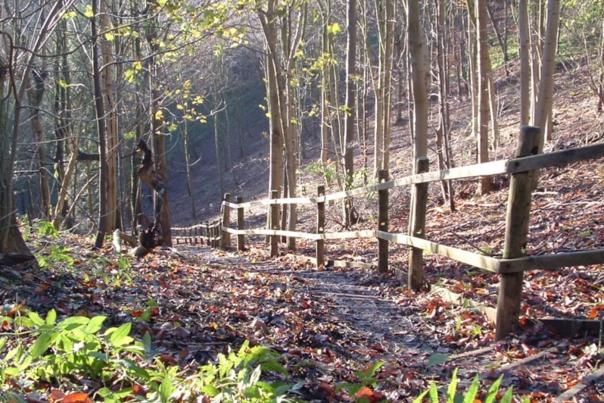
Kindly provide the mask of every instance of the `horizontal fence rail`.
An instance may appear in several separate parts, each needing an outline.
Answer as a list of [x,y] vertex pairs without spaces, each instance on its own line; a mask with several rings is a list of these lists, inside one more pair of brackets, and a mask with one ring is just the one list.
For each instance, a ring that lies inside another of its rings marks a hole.
[[267,206],[275,204],[315,204],[319,202],[335,201],[378,191],[417,184],[437,182],[445,180],[460,180],[518,173],[534,170],[566,165],[576,162],[604,157],[604,143],[526,157],[495,161],[418,174],[414,174],[381,183],[338,192],[319,197],[306,197],[265,199],[241,203],[223,202],[223,205],[234,209],[258,206]]
[[[517,225],[527,233],[530,208],[530,197],[533,190],[533,172],[540,169],[566,165],[571,163],[604,157],[604,143],[543,154],[530,155],[537,148],[531,146],[539,135],[539,128],[522,127],[518,154],[516,158],[428,172],[428,161],[425,157],[418,159],[414,174],[390,180],[386,171],[380,172],[380,183],[325,195],[324,187],[320,186],[315,197],[277,198],[278,191],[271,191],[271,198],[246,202],[237,196],[237,202],[231,202],[230,194],[226,194],[221,205],[221,220],[194,225],[190,227],[173,228],[177,243],[206,243],[211,246],[230,248],[230,235],[236,236],[238,250],[245,250],[245,236],[265,236],[270,239],[271,257],[278,254],[278,240],[282,237],[293,239],[303,239],[316,242],[316,262],[319,266],[325,263],[324,241],[329,240],[372,238],[379,240],[378,269],[385,272],[388,267],[388,242],[410,247],[409,275],[408,286],[418,290],[423,284],[423,252],[440,256],[496,274],[501,277],[497,314],[497,328],[496,335],[499,339],[510,331],[512,325],[518,321],[523,272],[534,270],[554,270],[571,266],[584,266],[604,263],[604,248],[592,250],[528,256],[511,256],[515,258],[499,258],[472,252],[424,239],[427,189],[429,183],[447,180],[462,180],[501,175],[512,175],[508,204],[517,200],[528,200],[527,211],[520,214],[508,205],[508,215],[506,219],[506,234],[515,233]],[[337,201],[368,194],[377,191],[380,210],[378,228],[358,231],[325,232],[325,203]],[[257,206],[271,207],[268,216],[279,218],[278,205],[315,205],[317,210],[317,232],[304,232],[279,229],[279,223],[274,222],[270,228],[245,229],[244,210]],[[388,190],[405,186],[413,186],[410,219],[417,220],[413,226],[413,233],[394,233],[388,231]],[[231,227],[230,209],[236,210],[236,229]],[[504,257],[509,251],[507,234]],[[415,203],[424,204],[420,209]]]

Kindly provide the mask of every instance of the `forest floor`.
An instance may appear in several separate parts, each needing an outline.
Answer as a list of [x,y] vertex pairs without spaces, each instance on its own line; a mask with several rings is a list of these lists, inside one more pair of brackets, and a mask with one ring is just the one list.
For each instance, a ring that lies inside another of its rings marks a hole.
[[[465,389],[475,374],[479,374],[487,385],[500,374],[504,374],[503,386],[513,386],[516,393],[533,401],[550,401],[597,369],[603,357],[598,352],[598,336],[580,334],[570,340],[561,338],[529,319],[546,303],[552,308],[558,308],[595,318],[604,310],[604,274],[602,270],[570,269],[557,273],[528,276],[526,290],[521,332],[503,342],[494,342],[492,326],[480,311],[467,302],[471,298],[482,298],[497,284],[469,269],[459,270],[443,282],[464,296],[465,303],[453,304],[445,301],[439,294],[426,291],[415,293],[404,289],[393,275],[380,276],[372,269],[330,267],[318,270],[293,254],[270,260],[262,242],[244,253],[239,253],[186,245],[157,251],[140,260],[120,257],[108,247],[100,252],[90,252],[92,240],[70,234],[58,238],[33,232],[28,238],[46,267],[39,271],[3,268],[0,277],[0,295],[6,311],[18,303],[42,314],[54,307],[60,315],[107,315],[109,326],[133,321],[133,335],[139,339],[148,331],[155,350],[162,360],[185,367],[205,363],[231,348],[236,349],[245,340],[270,347],[278,352],[296,384],[298,396],[306,401],[348,401],[351,397],[336,387],[343,382],[359,382],[353,371],[365,369],[378,362],[384,363],[375,377],[378,385],[372,397],[398,401],[410,401],[433,381],[446,386],[454,369],[459,368],[460,385]],[[604,395],[604,383],[590,385],[576,396],[577,401],[596,402]],[[429,280],[433,282],[444,270],[453,271],[445,266],[437,271],[429,270]],[[153,306],[153,313],[148,320],[141,320],[142,312]]]
[[[327,243],[327,258],[365,263],[366,268],[328,268],[319,270],[283,250],[279,259],[269,259],[264,243],[258,239],[245,254],[179,244],[174,250],[158,250],[139,261],[115,254],[110,247],[91,253],[92,239],[72,234],[44,235],[34,230],[29,233],[29,244],[47,266],[40,271],[0,268],[0,295],[6,312],[19,303],[42,314],[54,307],[60,315],[107,315],[111,325],[132,321],[136,338],[149,331],[155,349],[183,367],[193,363],[203,364],[230,348],[237,348],[245,339],[277,350],[298,386],[301,399],[320,401],[351,400],[350,396],[336,387],[340,382],[359,382],[355,373],[381,360],[384,364],[377,374],[377,391],[390,401],[410,401],[433,380],[444,386],[458,367],[461,385],[467,386],[476,373],[490,380],[503,373],[505,386],[513,385],[516,393],[533,401],[550,401],[602,366],[601,335],[576,334],[573,338],[563,338],[532,319],[551,317],[601,319],[604,314],[604,266],[569,268],[553,272],[532,271],[525,276],[520,332],[502,342],[494,342],[494,330],[487,317],[469,301],[491,307],[495,306],[498,277],[436,256],[426,256],[427,282],[461,295],[461,304],[449,303],[442,295],[427,288],[417,293],[406,290],[392,273],[380,275],[375,272],[376,241],[360,240]],[[533,199],[528,254],[541,254],[604,247],[604,159],[544,171]],[[477,197],[475,180],[455,183],[457,210],[451,213],[439,203],[439,186],[432,186],[428,212],[427,239],[498,257],[502,251],[508,178],[498,178],[494,193]],[[556,89],[555,138],[545,149],[549,151],[591,144],[604,138],[604,120],[593,111],[583,70],[559,71]],[[494,159],[509,158],[513,153],[517,130],[517,82],[500,76],[502,144],[492,153]],[[454,109],[454,155],[458,165],[472,162],[472,139],[467,133],[469,106],[461,102]],[[409,138],[398,125],[393,135],[393,178],[410,172]],[[396,232],[405,230],[409,197],[408,188],[391,191],[390,227]],[[262,195],[265,183],[257,170],[243,164],[236,169],[247,200]],[[353,229],[375,228],[376,204],[375,194],[354,200],[363,220]],[[604,384],[601,380],[576,394],[577,401],[592,402],[603,401]],[[390,259],[393,271],[406,275],[407,248],[392,246]],[[301,194],[313,194],[318,176],[305,170],[301,180]],[[338,205],[328,206],[328,230],[341,230]],[[313,230],[314,210],[300,210],[300,230]],[[265,211],[246,211],[249,225],[262,223]],[[313,243],[299,242],[298,255],[313,256]],[[258,170],[266,165],[258,157],[249,161]],[[141,321],[141,314],[153,306],[152,317]]]

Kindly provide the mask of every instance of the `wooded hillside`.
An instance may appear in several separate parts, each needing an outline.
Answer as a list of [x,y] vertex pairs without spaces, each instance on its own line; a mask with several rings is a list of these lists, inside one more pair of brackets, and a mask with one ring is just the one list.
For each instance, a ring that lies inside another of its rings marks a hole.
[[[0,401],[86,402],[91,401],[413,401],[435,381],[444,396],[484,401],[595,401],[603,397],[604,233],[604,4],[601,0],[344,0],[144,0],[7,0],[0,3],[0,291]],[[436,389],[418,398],[439,402]]]

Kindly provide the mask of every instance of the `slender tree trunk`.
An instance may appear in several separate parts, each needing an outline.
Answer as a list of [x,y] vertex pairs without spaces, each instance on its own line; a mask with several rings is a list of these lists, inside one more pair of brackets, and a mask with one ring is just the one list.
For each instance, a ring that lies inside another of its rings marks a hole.
[[518,15],[519,54],[520,58],[520,119],[521,125],[525,125],[529,124],[530,108],[530,51],[529,53],[530,44],[528,12],[528,0],[519,0]]
[[[221,138],[219,128],[219,117],[220,113],[215,113],[213,117],[214,145],[215,152],[216,164],[218,171],[219,180],[220,188],[220,195],[224,195],[225,191],[224,184],[224,165],[223,156],[221,150]],[[218,100],[215,104],[219,104]]]
[[183,123],[183,151],[185,159],[186,176],[187,184],[187,192],[191,201],[191,208],[192,218],[195,219],[196,217],[196,199],[193,190],[191,176],[191,169],[189,145],[188,122],[186,118]]
[[[444,50],[446,45],[445,28],[445,14],[446,10],[445,5],[445,0],[436,0],[437,4],[437,19],[436,23],[437,43],[437,60],[439,87],[439,127],[436,131],[437,155],[440,170],[448,168],[448,164],[446,160],[449,144],[446,140],[450,129],[447,84],[449,78],[445,67],[447,60]],[[451,181],[442,181],[441,185],[443,193],[443,202],[448,205],[451,211],[455,210],[452,194],[452,186]]]
[[[412,72],[414,111],[414,131],[415,135],[414,148],[414,155],[415,159],[427,156],[428,107],[427,88],[427,84],[429,81],[429,73],[426,62],[427,56],[424,35],[420,23],[421,17],[419,0],[408,0],[408,32],[409,49]],[[416,169],[416,164],[413,164]]]
[[40,110],[45,90],[45,83],[46,71],[33,71],[33,82],[28,92],[31,109],[31,117],[30,117],[34,139],[36,143],[36,152],[39,174],[39,184],[42,215],[47,218],[50,217],[50,192],[48,176],[48,170],[46,167],[47,159],[46,150],[44,144],[43,126],[40,114]]
[[[344,167],[346,175],[345,183],[346,189],[352,187],[354,175],[354,128],[356,117],[356,107],[355,78],[357,75],[356,63],[357,33],[357,5],[356,0],[349,0],[347,3],[347,49],[346,72],[346,114],[344,130],[344,134],[345,138],[343,146],[344,162]],[[348,226],[354,222],[352,199],[350,198],[345,200],[344,207],[345,225]]]
[[[320,158],[323,168],[326,169],[329,158],[329,141],[328,124],[329,120],[328,99],[329,87],[328,89],[329,82],[327,74],[328,74],[328,70],[326,66],[323,66],[321,70],[321,109],[320,113],[321,119],[320,135],[321,143],[321,149]],[[328,54],[329,50],[328,44],[329,38],[328,39],[327,21],[323,21],[322,49],[322,56],[324,57]]]
[[[541,52],[542,50],[540,36],[541,29],[540,18],[540,3],[544,0],[538,0],[532,3],[534,4],[530,13],[531,17],[530,20],[531,24],[530,29],[531,34],[530,37],[531,61],[531,114],[533,121],[536,113],[538,98],[538,89],[540,80],[541,58]],[[535,2],[538,8],[539,9],[535,10]]]
[[[148,60],[150,68],[150,74],[148,74],[148,85],[151,98],[149,111],[150,111],[151,130],[153,141],[153,154],[155,169],[157,174],[166,185],[168,182],[167,172],[168,172],[165,138],[162,132],[164,123],[163,113],[160,102],[162,95],[158,82],[158,71],[159,67],[154,61],[154,57],[150,57]],[[155,220],[155,225],[159,224],[162,238],[161,243],[162,246],[172,247],[171,224],[168,195],[168,191],[166,189],[160,194],[155,191],[153,192],[156,215]],[[151,21],[147,33],[147,40],[153,54],[158,53],[160,49],[156,41],[157,37],[156,26],[158,24],[157,15]],[[159,211],[159,223],[157,221],[158,209]]]
[[[504,68],[507,76],[509,76],[508,65],[509,57],[504,39],[496,20],[495,19],[491,8],[488,3],[486,4],[488,16],[493,26],[499,46],[500,46],[503,56]],[[507,18],[504,22],[504,27],[507,23]],[[505,6],[507,11],[507,6],[503,5]]]
[[108,167],[107,165],[105,113],[103,96],[101,87],[99,44],[98,46],[99,38],[96,21],[98,14],[98,0],[92,0],[92,7],[93,15],[91,19],[92,47],[93,79],[95,102],[96,121],[99,156],[99,190],[98,194],[99,200],[99,210],[97,234],[94,247],[100,249],[103,245],[105,235],[107,232],[107,197],[106,192],[108,180]]
[[385,8],[385,41],[384,66],[385,70],[384,75],[384,83],[383,88],[384,104],[383,117],[384,121],[383,126],[384,133],[383,138],[383,163],[381,169],[389,170],[390,166],[391,123],[392,89],[393,56],[394,36],[395,0],[385,0],[386,3]]
[[[468,12],[468,48],[469,70],[472,111],[472,118],[471,125],[473,137],[476,139],[476,144],[478,144],[479,133],[478,126],[478,100],[479,96],[478,85],[478,79],[477,40],[475,18],[474,5],[473,0],[467,0]],[[477,146],[477,161],[479,152]]]
[[[486,0],[476,0],[475,7],[477,23],[478,73],[478,126],[479,130],[478,143],[478,159],[479,163],[484,163],[489,161],[488,150],[489,109],[489,87],[488,42]],[[492,188],[492,183],[490,177],[481,177],[480,184],[480,193],[485,194],[490,192]]]
[[114,92],[113,55],[112,44],[103,33],[108,32],[112,29],[112,24],[109,16],[111,11],[107,7],[107,0],[100,0],[99,7],[99,24],[100,32],[99,36],[102,59],[104,65],[100,72],[101,76],[101,86],[103,98],[103,104],[105,115],[101,118],[105,120],[106,138],[107,176],[106,187],[103,191],[106,194],[107,202],[106,232],[110,232],[117,227],[119,221],[118,198],[118,136],[117,113]]
[[[548,11],[547,26],[541,68],[541,79],[539,85],[539,99],[536,108],[534,120],[535,126],[545,128],[548,120],[548,116],[552,114],[553,94],[553,76],[554,74],[558,27],[560,11],[560,0],[548,0]],[[544,143],[546,139],[542,129],[539,145],[539,151],[543,150]]]

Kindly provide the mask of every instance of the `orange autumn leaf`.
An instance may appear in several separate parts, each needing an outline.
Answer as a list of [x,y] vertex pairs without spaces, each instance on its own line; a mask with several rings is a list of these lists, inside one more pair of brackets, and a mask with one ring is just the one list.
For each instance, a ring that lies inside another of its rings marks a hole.
[[604,305],[595,305],[587,314],[587,319],[592,320],[598,319],[600,312],[604,312]]
[[75,392],[77,393],[72,393],[68,395],[66,395],[62,401],[62,403],[92,403],[92,400],[89,398],[87,393],[81,392]]
[[52,389],[52,390],[49,396],[49,401],[52,403],[58,402],[63,400],[62,399],[66,396],[65,395],[61,390],[57,389]]
[[366,386],[362,388],[355,394],[356,399],[360,399],[364,398],[366,399],[371,403],[376,403],[384,399],[384,395],[381,393],[377,392]]

